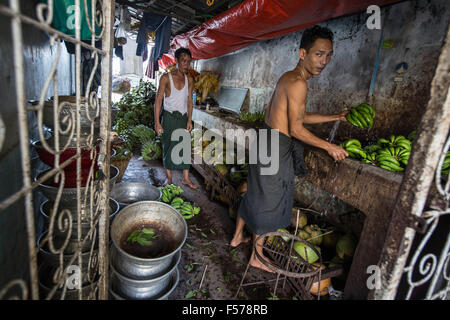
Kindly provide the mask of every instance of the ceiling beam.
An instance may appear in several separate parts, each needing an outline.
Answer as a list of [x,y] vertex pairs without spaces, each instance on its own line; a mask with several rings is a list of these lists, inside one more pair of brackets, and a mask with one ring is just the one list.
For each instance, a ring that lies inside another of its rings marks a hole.
[[116,0],[116,3],[123,5],[125,5],[138,10],[141,10],[156,14],[163,15],[178,19],[186,22],[189,23],[198,24],[202,24],[200,23],[202,22],[192,18],[188,18],[175,14],[164,11],[162,12],[151,8],[147,6],[143,6],[137,5],[126,0]]

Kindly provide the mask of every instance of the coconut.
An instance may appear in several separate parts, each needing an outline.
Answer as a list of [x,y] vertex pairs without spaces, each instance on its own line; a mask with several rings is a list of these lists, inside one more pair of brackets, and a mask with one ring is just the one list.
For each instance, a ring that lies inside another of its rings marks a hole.
[[310,238],[306,240],[315,245],[321,245],[323,237],[321,235],[322,233],[319,227],[315,224],[312,224],[305,227],[304,230],[310,234]]
[[[291,222],[290,220],[291,226],[295,228],[297,225],[298,223],[298,228],[302,228],[306,226],[307,224],[307,216],[303,213],[301,212],[299,208],[294,208],[292,209]],[[297,218],[297,213],[298,209],[300,212],[299,211],[298,221]]]
[[[283,228],[281,228],[277,230],[277,232],[281,232],[289,234],[291,233],[287,230]],[[282,237],[283,240],[287,242],[288,242],[292,239],[289,237]]]
[[297,236],[304,240],[306,240],[310,238],[310,234],[307,232],[301,229],[297,232]]
[[333,257],[330,262],[328,266],[330,268],[334,267],[338,267],[342,266],[344,262],[340,257],[336,255],[336,256]]
[[[313,283],[310,289],[310,293],[321,296],[325,295],[329,293],[329,289],[331,285],[331,278],[327,278],[325,279],[320,281],[320,289],[319,286],[319,281]],[[325,269],[325,265],[317,263],[314,263],[314,267],[317,268]]]
[[[327,248],[335,248],[337,243],[338,238],[338,234],[334,231],[331,233],[325,234],[323,237],[322,245]],[[327,232],[331,231],[332,230],[328,230]]]
[[303,242],[299,241],[295,241],[293,245],[294,250],[306,261],[311,264],[315,262],[319,259],[319,257],[313,249],[308,245]]
[[338,256],[342,259],[346,261],[353,257],[354,253],[355,252],[357,243],[356,240],[351,233],[348,233],[338,239],[336,246],[336,252]]

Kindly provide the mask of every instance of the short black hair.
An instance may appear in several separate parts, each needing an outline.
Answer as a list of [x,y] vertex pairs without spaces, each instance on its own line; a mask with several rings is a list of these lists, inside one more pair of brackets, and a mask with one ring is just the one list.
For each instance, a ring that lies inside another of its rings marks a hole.
[[178,49],[175,52],[175,58],[178,59],[180,58],[182,54],[188,54],[191,59],[192,57],[190,50],[186,48],[182,47]]
[[303,48],[307,51],[312,47],[314,43],[318,38],[327,39],[333,42],[333,34],[331,30],[325,27],[320,27],[322,26],[315,25],[315,26],[305,29],[302,36],[300,46],[300,48]]

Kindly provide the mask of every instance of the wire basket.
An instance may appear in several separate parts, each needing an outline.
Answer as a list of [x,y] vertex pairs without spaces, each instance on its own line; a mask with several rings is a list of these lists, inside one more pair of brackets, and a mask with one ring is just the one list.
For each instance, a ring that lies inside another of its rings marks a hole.
[[[254,246],[255,256],[265,265],[279,274],[286,276],[288,283],[299,299],[306,300],[320,299],[320,295],[315,296],[310,293],[312,285],[318,282],[318,292],[322,292],[320,286],[322,278],[322,259],[321,254],[318,249],[308,242],[295,235],[279,232],[269,232],[258,237],[255,242]],[[264,254],[272,260],[272,262],[267,261],[256,251],[256,246],[262,246]],[[293,246],[295,242],[301,242],[304,250],[301,255],[295,250]],[[265,243],[261,245],[258,243]]]

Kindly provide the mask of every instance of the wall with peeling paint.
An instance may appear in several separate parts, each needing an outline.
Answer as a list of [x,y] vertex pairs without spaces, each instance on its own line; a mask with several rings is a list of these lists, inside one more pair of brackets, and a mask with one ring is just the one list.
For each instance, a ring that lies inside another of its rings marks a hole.
[[[0,55],[2,62],[0,66],[0,100],[2,104],[0,108],[0,114],[6,126],[6,140],[0,151],[0,177],[4,183],[0,184],[0,202],[22,188],[22,178],[21,155],[19,143],[19,129],[17,111],[14,60],[10,18],[0,15]],[[59,46],[60,56],[57,67],[58,73],[58,93],[62,95],[70,94],[74,90],[73,66],[73,58],[68,54],[64,44],[56,44],[51,48],[49,44],[49,36],[33,27],[23,24],[23,52],[24,62],[25,96],[26,100],[34,100],[39,99],[46,79],[56,58]],[[25,217],[23,200],[20,200],[0,213],[0,291],[8,281],[19,278],[28,279],[28,250]],[[21,11],[29,16],[35,17],[35,4],[39,1],[21,1]],[[28,112],[30,132],[30,140],[37,138],[35,112]],[[42,167],[42,163],[38,160],[36,153],[31,152],[31,158],[32,172]],[[43,198],[35,191],[33,197],[35,208],[39,208],[39,205]],[[53,82],[51,82],[48,92],[43,93],[46,98],[53,95]],[[43,227],[36,209],[35,216],[38,230]],[[7,1],[1,1],[2,5],[7,5]]]
[[[354,128],[347,124],[341,125],[336,136],[343,139],[349,136],[355,137],[364,141],[391,134],[407,134],[418,125],[428,99],[430,86],[450,17],[450,2],[443,0],[408,1],[381,8],[381,17],[385,40],[394,40],[394,47],[390,49],[382,49],[380,62],[374,89],[373,105],[378,112],[378,117],[371,132]],[[335,34],[333,58],[322,74],[310,80],[307,109],[309,112],[336,113],[366,101],[377,54],[377,51],[381,30],[369,30],[366,26],[367,13],[362,13],[333,19],[320,24],[330,28]],[[196,65],[197,70],[212,70],[221,72],[220,85],[225,86],[249,88],[249,106],[243,106],[253,112],[263,110],[269,101],[277,81],[283,73],[294,68],[298,62],[298,52],[302,31],[279,38],[260,42],[232,54],[212,59],[198,61]],[[394,89],[395,66],[402,61],[408,62],[409,68],[400,85],[395,98],[391,97]],[[326,138],[333,124],[325,124],[310,127],[319,136]]]

